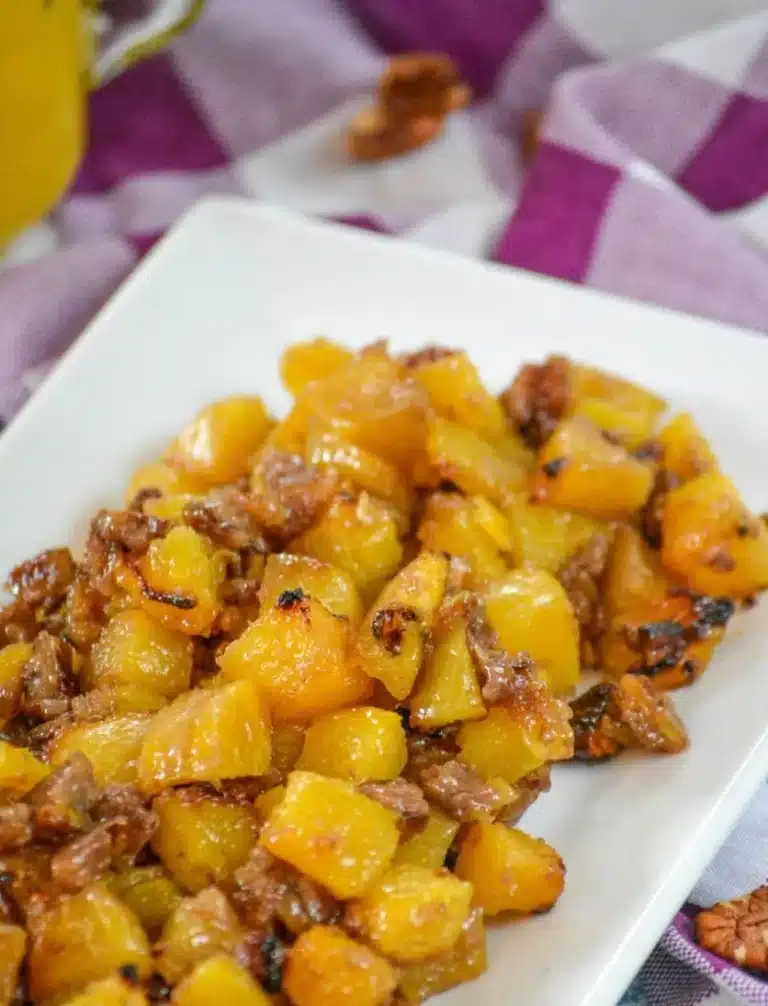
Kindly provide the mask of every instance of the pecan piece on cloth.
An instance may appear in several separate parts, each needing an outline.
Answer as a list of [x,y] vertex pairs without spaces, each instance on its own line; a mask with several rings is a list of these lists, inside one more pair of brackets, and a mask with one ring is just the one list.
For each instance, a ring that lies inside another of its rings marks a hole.
[[746,896],[730,901],[721,902],[699,912],[695,919],[695,934],[697,942],[705,949],[722,957],[740,966],[759,971],[768,971],[768,887],[760,887]]
[[379,82],[378,89],[379,102],[388,119],[399,122],[425,117],[443,117],[466,106],[472,97],[470,87],[461,77],[458,67],[450,57],[442,53],[414,52],[393,57]]
[[360,110],[348,126],[346,137],[347,151],[354,160],[367,162],[382,161],[402,155],[418,148],[433,140],[443,132],[443,119],[436,117],[421,117],[402,122],[394,122],[388,119],[384,111],[378,105]]

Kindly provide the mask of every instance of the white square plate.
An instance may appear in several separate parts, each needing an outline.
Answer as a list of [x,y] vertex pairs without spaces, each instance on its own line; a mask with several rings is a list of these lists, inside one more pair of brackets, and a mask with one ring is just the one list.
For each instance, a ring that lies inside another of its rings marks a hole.
[[[768,486],[763,467],[768,451],[768,343],[749,333],[582,290],[569,285],[299,218],[235,201],[213,200],[193,211],[108,305],[0,441],[0,571],[49,545],[73,539],[96,506],[118,498],[134,465],[153,456],[203,403],[220,395],[257,391],[278,411],[288,403],[277,376],[278,358],[288,343],[322,333],[355,347],[386,336],[399,351],[435,342],[468,348],[492,388],[501,389],[521,362],[561,351],[645,383],[696,414],[724,464],[755,508],[768,510]],[[613,1006],[768,770],[768,604],[736,622],[703,680],[675,697],[690,731],[691,747],[679,758],[625,757],[601,767],[563,766],[555,774],[553,789],[525,817],[524,828],[554,844],[568,865],[567,890],[549,915],[499,927],[491,935],[490,969],[481,980],[446,995],[446,1005]]]

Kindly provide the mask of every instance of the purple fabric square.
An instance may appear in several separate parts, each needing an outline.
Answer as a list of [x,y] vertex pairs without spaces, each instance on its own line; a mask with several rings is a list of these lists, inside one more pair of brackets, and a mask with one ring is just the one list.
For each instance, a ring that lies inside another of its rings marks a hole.
[[760,197],[768,191],[768,102],[737,93],[730,100],[713,131],[679,174],[678,181],[691,195],[713,211],[726,211],[738,208]]
[[498,242],[493,256],[495,260],[574,281],[581,281],[587,272],[602,219],[621,176],[616,168],[587,158],[565,148],[546,143],[540,148],[518,208]]
[[492,88],[500,68],[520,39],[542,13],[544,6],[542,0],[452,0],[451,4],[443,0],[358,0],[351,7],[363,26],[384,49],[390,52],[425,50],[446,52],[454,57],[480,97]]
[[197,172],[225,166],[229,158],[200,114],[176,72],[169,56],[160,55],[139,65],[115,79],[92,95],[90,103],[90,137],[89,148],[74,186],[74,194],[94,194],[108,191],[127,178],[159,171]]

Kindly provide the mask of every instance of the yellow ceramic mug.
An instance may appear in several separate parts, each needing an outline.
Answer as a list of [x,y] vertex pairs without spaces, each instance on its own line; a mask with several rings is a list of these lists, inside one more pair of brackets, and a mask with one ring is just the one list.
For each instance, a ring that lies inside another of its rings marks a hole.
[[96,35],[98,13],[94,0],[0,0],[0,247],[24,227],[37,221],[54,206],[73,178],[85,146],[86,93],[90,85],[99,84],[144,55],[155,51],[182,27],[191,22],[202,7],[204,0],[151,0],[147,14],[116,32],[103,52],[97,52]]

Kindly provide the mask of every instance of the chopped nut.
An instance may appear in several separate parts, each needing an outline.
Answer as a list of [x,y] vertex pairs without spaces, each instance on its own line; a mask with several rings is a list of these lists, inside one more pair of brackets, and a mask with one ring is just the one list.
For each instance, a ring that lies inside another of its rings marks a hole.
[[409,53],[393,58],[380,81],[378,89],[379,100],[387,118],[393,122],[409,122],[421,117],[440,118],[467,105],[471,98],[471,91],[468,85],[461,79],[458,68],[452,58],[440,53]]
[[348,127],[346,139],[348,153],[355,160],[367,162],[380,161],[403,155],[424,145],[439,136],[443,128],[443,120],[436,117],[422,117],[399,123],[390,121],[383,110],[378,105],[361,110],[354,118]]
[[695,920],[695,931],[697,942],[704,948],[740,966],[759,971],[768,971],[768,887],[761,887],[744,897],[730,901],[721,902],[698,913]]

